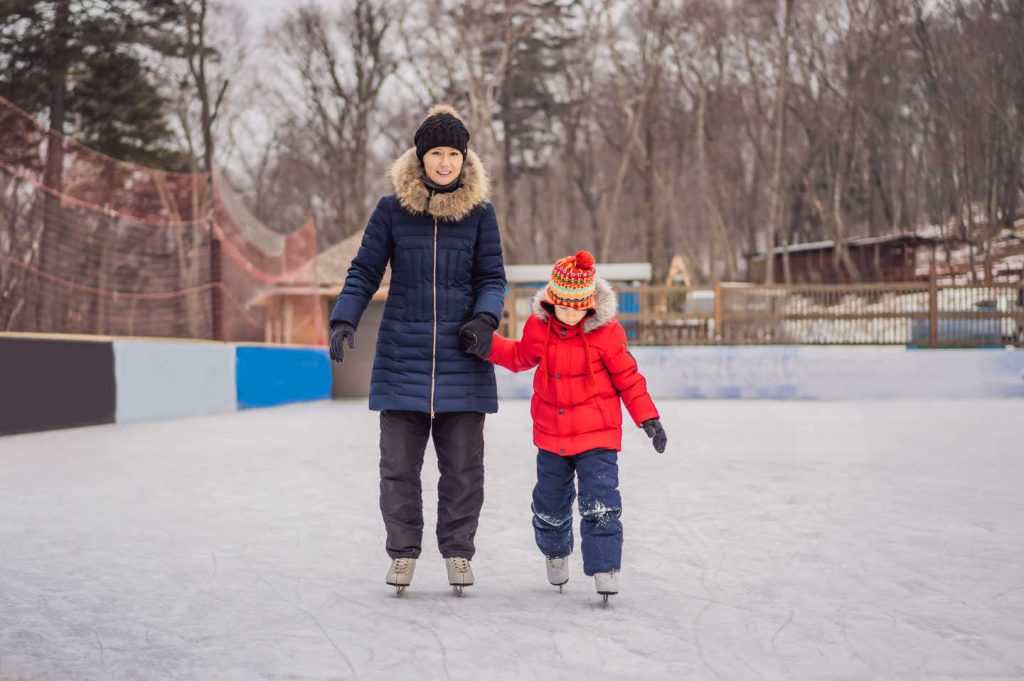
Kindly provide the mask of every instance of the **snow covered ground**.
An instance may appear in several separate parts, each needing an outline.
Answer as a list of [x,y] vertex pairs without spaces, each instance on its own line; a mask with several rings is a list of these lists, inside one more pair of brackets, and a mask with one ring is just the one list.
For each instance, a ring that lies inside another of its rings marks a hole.
[[[487,423],[487,486],[474,569],[478,582],[459,600],[445,583],[442,563],[429,531],[413,586],[401,599],[382,582],[387,565],[377,504],[376,416],[361,402],[320,403],[168,422],[118,425],[0,438],[0,678],[4,681],[199,679],[243,680],[422,679],[1005,679],[1024,678],[1024,400],[955,402],[680,401],[660,403],[671,442],[665,455],[655,454],[639,431],[629,430],[620,463],[626,540],[621,594],[603,609],[577,558],[564,595],[548,584],[532,538],[529,509],[534,462],[527,401],[507,401]],[[424,475],[428,529],[435,516],[436,470],[430,449]]]

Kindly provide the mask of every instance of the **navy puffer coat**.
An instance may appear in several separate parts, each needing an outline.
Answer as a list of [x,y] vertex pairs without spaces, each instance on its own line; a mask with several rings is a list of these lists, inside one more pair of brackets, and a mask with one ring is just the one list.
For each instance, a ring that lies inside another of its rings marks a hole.
[[501,319],[506,284],[499,231],[493,208],[487,199],[489,181],[478,157],[472,150],[467,153],[462,170],[462,185],[452,192],[431,194],[422,182],[424,174],[413,147],[393,164],[390,175],[396,192],[380,200],[369,221],[358,253],[353,261],[330,321],[345,321],[356,327],[372,295],[377,291],[389,261],[392,269],[390,288],[377,341],[369,404],[372,410],[404,410],[424,412],[475,411],[493,414],[498,409],[493,365],[461,350],[457,333],[461,325],[481,311]]

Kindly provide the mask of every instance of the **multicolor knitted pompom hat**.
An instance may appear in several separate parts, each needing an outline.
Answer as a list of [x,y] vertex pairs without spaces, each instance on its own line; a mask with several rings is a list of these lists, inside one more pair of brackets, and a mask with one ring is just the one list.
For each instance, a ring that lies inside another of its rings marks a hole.
[[553,268],[545,299],[552,304],[580,310],[590,309],[594,306],[596,273],[594,256],[587,251],[580,251],[574,256],[568,256],[557,261]]

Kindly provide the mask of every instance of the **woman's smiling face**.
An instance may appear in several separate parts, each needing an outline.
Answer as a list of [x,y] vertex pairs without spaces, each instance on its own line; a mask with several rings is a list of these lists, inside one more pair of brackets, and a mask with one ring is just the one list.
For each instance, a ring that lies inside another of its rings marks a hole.
[[442,186],[450,184],[460,175],[464,159],[463,155],[459,150],[449,147],[434,147],[426,152],[423,158],[424,169],[429,180],[435,184]]

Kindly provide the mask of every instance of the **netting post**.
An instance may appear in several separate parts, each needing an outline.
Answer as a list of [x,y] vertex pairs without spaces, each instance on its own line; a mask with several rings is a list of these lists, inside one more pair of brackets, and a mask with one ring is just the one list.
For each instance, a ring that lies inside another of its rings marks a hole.
[[210,249],[211,297],[211,310],[212,336],[213,340],[224,341],[222,307],[222,273],[219,240],[213,236],[211,231]]
[[723,292],[721,281],[716,281],[714,285],[714,329],[711,340],[714,341],[724,341],[725,336],[723,322],[723,302],[722,298]]
[[933,349],[938,348],[938,290],[936,273],[933,267],[929,280],[929,347]]

